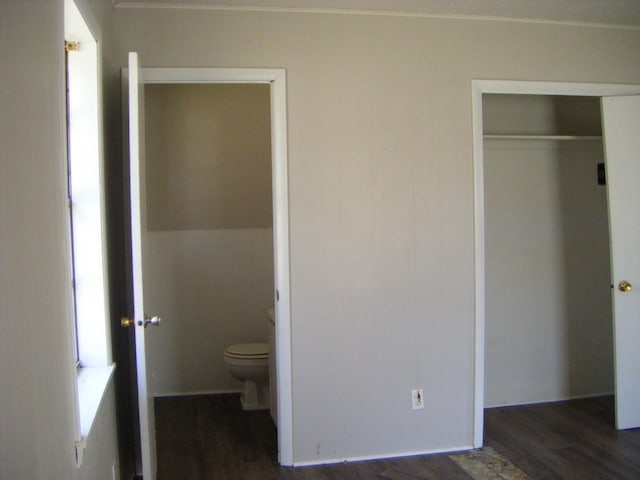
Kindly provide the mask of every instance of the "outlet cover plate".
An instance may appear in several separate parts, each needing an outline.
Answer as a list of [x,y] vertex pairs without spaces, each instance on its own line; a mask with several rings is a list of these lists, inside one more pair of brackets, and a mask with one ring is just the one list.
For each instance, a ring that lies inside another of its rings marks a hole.
[[417,389],[411,390],[411,401],[412,409],[415,410],[420,409],[424,409],[424,402],[423,389],[419,388],[421,389]]

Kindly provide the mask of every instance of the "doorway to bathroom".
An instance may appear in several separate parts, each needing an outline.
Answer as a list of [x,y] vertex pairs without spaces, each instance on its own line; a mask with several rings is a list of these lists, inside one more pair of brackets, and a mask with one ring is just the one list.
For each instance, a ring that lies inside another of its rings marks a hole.
[[238,381],[229,375],[223,361],[223,352],[228,345],[252,342],[267,342],[268,309],[274,306],[274,262],[270,117],[270,87],[264,84],[153,84],[145,86],[146,190],[146,274],[151,280],[145,283],[145,301],[163,316],[164,323],[150,338],[147,355],[154,368],[151,388],[155,397],[212,393],[227,393],[238,390]]
[[[136,248],[133,248],[134,290],[141,293],[144,284],[144,311],[163,316],[162,327],[145,330],[143,320],[135,327],[141,431],[142,469],[154,477],[155,452],[153,407],[149,400],[156,396],[191,395],[238,391],[240,385],[224,370],[223,351],[231,343],[267,340],[269,307],[275,309],[275,359],[277,375],[278,449],[279,463],[291,464],[291,407],[288,230],[285,77],[281,69],[186,69],[138,68],[136,54],[132,52],[128,71],[131,157],[131,184],[140,186],[139,194],[132,187],[132,235],[137,236],[133,213],[140,210],[141,282],[136,284]],[[134,198],[140,197],[140,208],[134,208]]]

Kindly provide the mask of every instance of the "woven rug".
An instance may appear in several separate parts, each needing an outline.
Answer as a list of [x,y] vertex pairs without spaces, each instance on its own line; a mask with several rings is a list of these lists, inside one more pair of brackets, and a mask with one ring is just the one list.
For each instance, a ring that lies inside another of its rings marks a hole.
[[490,447],[480,449],[461,454],[448,455],[454,461],[472,477],[476,480],[532,480],[529,476],[523,472],[508,460]]
[[[475,480],[533,480],[509,461],[490,447],[485,448],[464,453],[448,455],[448,457],[464,470],[469,477]],[[426,468],[421,468],[418,472],[414,469],[407,471],[397,468],[390,468],[379,474],[379,478],[386,480],[448,480],[437,472]]]

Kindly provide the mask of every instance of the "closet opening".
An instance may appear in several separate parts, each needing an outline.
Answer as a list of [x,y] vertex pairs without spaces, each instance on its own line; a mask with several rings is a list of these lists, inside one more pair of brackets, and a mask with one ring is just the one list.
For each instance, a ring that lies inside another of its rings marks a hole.
[[485,94],[482,98],[483,119],[485,271],[485,408],[548,402],[611,394],[613,390],[613,337],[608,206],[606,186],[602,184],[604,160],[599,97],[576,96]]
[[[472,80],[473,145],[475,206],[475,318],[474,421],[473,444],[477,449],[484,445],[484,406],[534,403],[614,392],[616,425],[619,430],[639,425],[637,374],[633,373],[640,357],[636,349],[620,345],[635,345],[640,335],[632,322],[638,305],[622,286],[637,270],[632,254],[637,226],[636,217],[625,214],[637,201],[635,194],[640,171],[629,159],[637,140],[634,128],[640,114],[640,86],[604,84],[485,80]],[[519,322],[520,332],[510,334],[506,327]],[[496,342],[507,343],[503,350],[489,350]],[[543,363],[525,365],[521,358],[527,357]],[[506,369],[505,362],[510,362],[509,349],[515,356],[515,363]],[[589,329],[596,328],[602,335],[595,339]],[[512,375],[508,380],[499,378],[501,374]],[[603,226],[609,225],[609,241]],[[605,211],[602,200],[607,199]]]

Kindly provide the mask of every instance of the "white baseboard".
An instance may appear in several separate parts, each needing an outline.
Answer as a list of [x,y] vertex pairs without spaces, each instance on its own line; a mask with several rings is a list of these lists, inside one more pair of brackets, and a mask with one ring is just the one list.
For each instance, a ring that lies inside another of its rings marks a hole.
[[455,453],[469,451],[474,448],[470,445],[464,445],[466,446],[449,447],[441,449],[418,451],[401,452],[364,456],[357,456],[341,458],[335,458],[301,461],[293,461],[293,467],[316,466],[340,463],[357,462],[361,461],[380,460],[405,457],[450,453]]
[[188,391],[174,392],[154,393],[154,398],[172,397],[191,396],[207,395],[226,394],[237,394],[241,393],[241,389],[221,389],[219,390],[208,390]]
[[523,406],[544,404],[547,403],[552,403],[565,401],[576,400],[606,396],[614,395],[614,392],[608,392],[594,393],[581,395],[561,397],[553,399],[533,401],[528,401],[512,403],[501,404],[491,405],[487,405],[483,408],[488,409],[507,407]]

